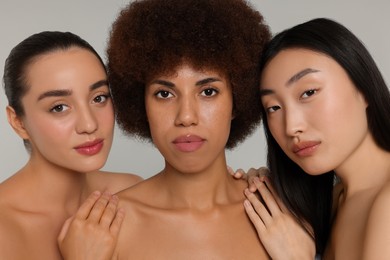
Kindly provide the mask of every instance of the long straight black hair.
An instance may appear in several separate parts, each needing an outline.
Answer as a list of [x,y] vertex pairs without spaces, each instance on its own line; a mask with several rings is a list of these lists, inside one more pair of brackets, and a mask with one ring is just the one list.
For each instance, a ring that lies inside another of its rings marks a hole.
[[[366,112],[369,129],[377,145],[385,150],[390,151],[390,93],[380,72],[369,52],[357,37],[344,26],[334,21],[324,18],[318,18],[295,26],[276,35],[267,46],[261,60],[261,71],[282,50],[294,48],[302,48],[324,54],[336,61],[346,72],[358,90],[363,94],[368,105]],[[316,176],[311,176],[305,172],[284,153],[273,137],[268,126],[265,110],[263,110],[264,127],[268,145],[268,166],[272,172],[271,177],[276,189],[287,206],[295,215],[298,219],[311,225],[315,239],[317,253],[323,253],[329,237],[331,226],[331,214],[333,186],[336,174],[332,171]]]

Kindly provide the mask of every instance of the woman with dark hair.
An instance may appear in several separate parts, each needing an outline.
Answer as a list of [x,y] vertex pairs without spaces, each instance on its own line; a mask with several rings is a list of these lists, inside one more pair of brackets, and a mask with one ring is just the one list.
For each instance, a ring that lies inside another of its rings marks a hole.
[[259,102],[259,61],[264,45],[270,38],[270,32],[260,13],[241,0],[145,0],[133,2],[122,11],[113,26],[107,51],[109,77],[118,123],[126,133],[153,142],[164,158],[165,166],[159,173],[137,185],[118,193],[120,206],[126,211],[126,218],[122,225],[114,258],[120,259],[269,259],[243,208],[245,181],[236,181],[227,173],[225,149],[234,147],[253,131],[260,121],[261,106]]
[[103,172],[98,170],[105,164],[112,142],[114,126],[114,113],[104,64],[92,46],[78,36],[68,32],[41,32],[28,37],[12,49],[5,63],[4,72],[4,88],[9,103],[6,109],[9,123],[24,142],[30,154],[29,160],[23,168],[0,184],[0,259],[69,259],[74,259],[75,254],[82,259],[87,259],[86,255],[81,255],[73,249],[67,249],[67,240],[64,240],[65,232],[59,238],[62,257],[56,242],[64,221],[76,213],[75,217],[67,222],[67,228],[70,223],[77,226],[87,222],[90,227],[85,237],[79,237],[79,245],[90,250],[82,251],[94,259],[104,259],[111,255],[123,217],[123,212],[117,209],[118,198],[112,194],[138,182],[141,178],[135,175]]
[[[318,252],[324,255],[325,259],[389,259],[390,253],[387,243],[390,239],[389,225],[390,209],[390,94],[382,76],[373,59],[359,39],[343,26],[336,22],[323,18],[309,21],[286,30],[275,36],[267,46],[261,60],[261,79],[260,88],[264,119],[264,125],[268,142],[268,165],[272,173],[270,178],[282,200],[297,219],[309,224],[314,235]],[[247,192],[248,198],[254,206],[255,212],[249,203],[245,203],[248,214],[259,231],[278,225],[274,218],[252,194]],[[332,192],[334,208],[332,212]],[[334,187],[335,180],[339,183]]]

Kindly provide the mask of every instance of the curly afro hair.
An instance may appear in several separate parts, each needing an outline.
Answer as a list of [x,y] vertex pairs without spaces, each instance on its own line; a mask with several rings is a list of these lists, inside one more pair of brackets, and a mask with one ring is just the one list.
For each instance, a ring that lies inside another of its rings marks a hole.
[[261,117],[261,105],[259,95],[259,60],[265,44],[271,39],[271,33],[261,14],[243,0],[140,0],[131,3],[121,11],[112,27],[107,51],[109,80],[113,97],[118,125],[128,134],[151,141],[151,136],[145,109],[144,91],[147,80],[154,76],[173,73],[177,67],[185,61],[196,69],[213,69],[226,75],[232,88],[234,117],[231,124],[230,134],[226,147],[231,149],[246,138],[255,128],[259,124]]

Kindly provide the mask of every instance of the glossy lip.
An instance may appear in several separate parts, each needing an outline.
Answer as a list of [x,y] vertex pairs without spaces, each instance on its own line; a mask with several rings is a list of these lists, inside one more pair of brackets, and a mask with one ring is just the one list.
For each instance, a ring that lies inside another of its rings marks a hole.
[[301,157],[307,157],[313,155],[321,143],[320,141],[304,141],[293,145],[292,150],[294,154],[296,154]]
[[179,151],[184,152],[193,152],[199,149],[204,143],[205,141],[206,140],[196,135],[193,135],[189,134],[187,135],[178,137],[172,142]]
[[90,155],[88,156],[94,155],[100,152],[103,146],[103,139],[96,139],[96,140],[88,142],[86,142],[74,148],[78,153],[85,155]]

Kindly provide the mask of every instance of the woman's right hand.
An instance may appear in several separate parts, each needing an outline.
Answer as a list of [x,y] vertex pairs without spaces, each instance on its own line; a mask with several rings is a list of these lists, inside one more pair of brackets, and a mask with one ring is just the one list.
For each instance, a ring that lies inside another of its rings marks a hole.
[[122,222],[124,218],[124,211],[118,208],[118,196],[110,194],[106,192],[102,194],[97,191],[90,195],[87,199],[81,206],[75,215],[65,221],[58,239],[58,243],[61,254],[65,260],[104,260],[111,259],[114,251]]
[[259,237],[263,245],[272,259],[306,259],[311,260],[315,259],[315,244],[312,236],[294,217],[283,203],[275,191],[268,177],[264,176],[259,178],[254,178],[253,182],[262,197],[264,204],[259,200],[253,192],[248,189],[244,190],[247,199],[244,203],[245,210],[255,227]]

